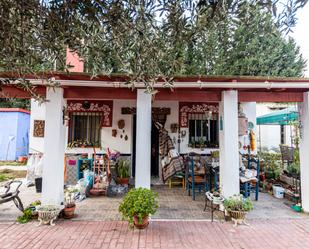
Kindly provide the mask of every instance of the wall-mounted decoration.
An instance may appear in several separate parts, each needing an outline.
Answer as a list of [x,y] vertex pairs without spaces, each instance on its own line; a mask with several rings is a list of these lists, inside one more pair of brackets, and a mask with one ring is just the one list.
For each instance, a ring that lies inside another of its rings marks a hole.
[[88,101],[72,100],[67,102],[67,111],[70,112],[103,112],[102,127],[111,127],[112,125],[112,120],[113,114],[112,116],[113,106],[113,101]]
[[125,120],[122,119],[118,121],[118,129],[123,129],[125,126]]
[[173,123],[172,125],[171,123],[170,130],[171,128],[171,133],[176,133],[178,130],[178,124],[177,123]]
[[202,114],[207,112],[211,112],[213,114],[218,114],[219,112],[219,108],[218,104],[214,103],[193,103],[183,102],[179,102],[179,119],[180,127],[188,128],[188,114],[191,113]]
[[122,133],[120,136],[121,140],[123,137]]
[[45,125],[45,120],[34,120],[34,125],[33,136],[36,137],[44,137]]
[[181,136],[183,139],[186,135],[186,130],[182,130],[181,132]]
[[250,131],[254,129],[254,123],[250,121],[249,123],[248,121],[248,130]]
[[124,128],[122,132],[125,133],[125,132]]
[[128,136],[126,134],[124,138],[127,142],[128,139]]
[[118,130],[114,129],[112,131],[112,136],[115,137],[117,136],[117,131]]
[[246,135],[248,132],[248,119],[245,117],[238,117],[238,135],[241,136]]

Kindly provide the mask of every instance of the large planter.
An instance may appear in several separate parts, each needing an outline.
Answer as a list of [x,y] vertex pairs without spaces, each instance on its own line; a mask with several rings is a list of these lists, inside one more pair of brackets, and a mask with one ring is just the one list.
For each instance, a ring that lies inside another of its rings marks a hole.
[[128,185],[129,183],[130,178],[117,178],[117,183],[123,185]]
[[231,218],[239,220],[244,220],[246,215],[246,212],[242,211],[229,211],[229,213],[231,217]]
[[41,206],[37,207],[38,215],[39,225],[44,224],[49,224],[53,226],[55,225],[53,222],[58,216],[61,210],[61,208],[60,206],[50,205],[44,205],[46,206]]
[[248,225],[245,221],[246,216],[247,212],[243,211],[233,211],[229,210],[229,214],[231,218],[234,222],[234,225],[236,228],[237,224],[241,224]]
[[138,220],[138,216],[136,215],[135,214],[133,218],[134,224],[134,226],[139,229],[145,229],[149,224],[149,218],[150,217],[146,216],[143,218],[142,219],[142,223],[139,223]]
[[74,214],[76,206],[77,205],[73,204],[64,208],[64,218],[69,219],[74,218]]

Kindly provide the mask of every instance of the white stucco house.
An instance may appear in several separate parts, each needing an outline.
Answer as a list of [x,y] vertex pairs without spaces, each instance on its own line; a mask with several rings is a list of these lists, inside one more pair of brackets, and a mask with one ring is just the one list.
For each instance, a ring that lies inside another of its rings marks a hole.
[[[245,117],[256,134],[256,103],[275,102],[295,102],[301,105],[302,137],[300,147],[302,198],[303,209],[309,212],[309,166],[307,168],[309,144],[309,79],[273,78],[256,77],[200,76],[182,76],[174,78],[173,91],[163,87],[163,81],[159,81],[154,85],[159,92],[153,96],[145,92],[144,84],[136,84],[135,89],[129,89],[126,84],[127,76],[123,75],[98,76],[93,78],[88,74],[80,72],[73,72],[69,74],[61,72],[51,72],[48,76],[58,83],[59,87],[53,89],[46,87],[42,81],[29,76],[33,84],[37,85],[36,91],[47,97],[47,102],[40,105],[32,99],[31,104],[30,153],[40,152],[44,154],[42,197],[43,203],[61,203],[63,199],[64,167],[64,155],[86,153],[91,157],[95,146],[97,153],[106,153],[107,148],[118,151],[123,155],[131,158],[131,168],[135,181],[135,186],[150,188],[151,184],[151,175],[160,176],[161,166],[157,157],[158,135],[153,124],[158,121],[164,126],[180,154],[185,154],[192,151],[207,154],[215,150],[220,150],[220,188],[223,195],[227,197],[239,193],[239,151],[243,150],[243,146],[249,144],[248,136],[243,131],[243,123],[239,122],[239,117]],[[3,91],[16,97],[30,97],[27,93],[13,85],[4,86]],[[1,77],[10,77],[13,73],[5,73]],[[205,148],[199,148],[202,140]],[[40,129],[44,126],[44,136]]]

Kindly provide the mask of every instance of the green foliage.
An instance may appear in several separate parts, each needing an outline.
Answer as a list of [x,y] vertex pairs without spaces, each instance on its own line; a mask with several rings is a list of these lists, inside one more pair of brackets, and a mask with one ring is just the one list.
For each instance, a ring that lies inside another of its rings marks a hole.
[[137,215],[139,224],[141,224],[144,217],[155,213],[158,207],[158,202],[157,200],[158,194],[154,192],[151,190],[144,188],[133,188],[127,193],[122,201],[119,206],[119,211],[122,215],[124,219],[128,220],[129,224],[133,225],[133,218],[136,214]]
[[252,210],[253,209],[253,205],[251,199],[249,198],[243,198],[243,196],[241,195],[235,195],[225,200],[224,201],[224,206],[226,210],[231,211],[243,211],[247,212]]
[[130,176],[130,162],[127,160],[119,159],[121,160],[118,160],[116,167],[117,172],[117,176],[120,178],[129,178]]
[[1,169],[0,172],[0,182],[3,181],[10,180],[8,179],[25,178],[26,176],[26,174],[27,172],[23,170],[17,170],[5,169]]
[[258,152],[258,156],[264,163],[265,168],[271,170],[276,170],[281,167],[281,154],[277,153],[262,152]]
[[218,151],[212,151],[211,153],[211,157],[214,158],[219,158],[220,154],[218,153],[221,153],[217,150]]
[[292,174],[292,175],[294,174],[299,175],[300,173],[300,163],[299,150],[297,147],[294,152],[294,162],[288,165],[287,168],[288,173]]
[[17,220],[19,223],[23,224],[29,222],[32,218],[32,210],[30,208],[26,208],[23,213],[23,215],[18,217]]
[[28,99],[10,99],[0,98],[0,108],[20,108],[29,110],[30,108],[30,100]]
[[148,92],[155,93],[153,87],[160,76],[167,88],[172,86],[174,76],[178,74],[235,75],[292,76],[302,76],[305,64],[294,41],[283,36],[296,24],[295,15],[298,9],[303,7],[308,0],[295,1],[291,0],[273,1],[255,0],[201,1],[182,0],[178,1],[170,0],[159,1],[155,0],[93,1],[44,0],[39,1],[1,0],[0,5],[0,71],[14,71],[16,74],[9,74],[0,81],[0,86],[14,82],[16,87],[28,91],[32,97],[42,98],[36,93],[36,89],[26,77],[29,73],[40,79],[45,79],[46,84],[55,86],[50,76],[51,71],[59,70],[66,71],[70,66],[65,65],[65,51],[68,46],[84,58],[86,70],[94,76],[100,74],[122,73],[128,75],[128,85],[133,88],[137,82],[143,82]]
[[22,224],[29,222],[32,219],[33,215],[33,211],[34,211],[36,206],[40,205],[42,203],[38,200],[37,200],[33,202],[28,206],[28,207],[24,209],[23,214],[22,216],[18,216],[17,219],[18,222]]

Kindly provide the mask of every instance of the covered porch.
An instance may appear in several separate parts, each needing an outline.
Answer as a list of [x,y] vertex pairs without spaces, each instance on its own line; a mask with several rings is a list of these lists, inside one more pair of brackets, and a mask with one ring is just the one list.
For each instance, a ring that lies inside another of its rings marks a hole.
[[[195,220],[211,220],[211,213],[209,209],[204,212],[205,199],[204,195],[197,195],[196,199],[194,202],[191,197],[186,194],[181,187],[175,187],[171,189],[166,186],[161,185],[159,186],[153,186],[152,189],[159,194],[159,208],[156,214],[152,216],[152,220],[182,220],[186,221]],[[121,196],[110,198],[105,197],[91,197],[76,203],[77,206],[74,221],[116,221],[121,220],[121,216],[118,211],[119,204],[122,199]],[[308,218],[307,214],[293,212],[290,207],[286,205],[282,199],[277,199],[266,193],[260,193],[260,197],[258,202],[253,201],[254,209],[248,215],[249,224],[253,220],[295,219],[302,218]],[[12,202],[11,202],[0,205],[0,222],[15,222],[17,218],[21,213]],[[25,206],[41,198],[41,194],[35,193],[35,188],[33,187],[28,188],[24,185],[22,186],[20,196]],[[224,221],[224,218],[221,212],[214,212],[214,221]]]
[[[176,77],[173,90],[164,88],[160,82],[155,86],[160,91],[154,96],[146,93],[142,86],[136,86],[136,90],[126,89],[126,77],[100,77],[93,79],[84,74],[75,74],[69,75],[58,74],[54,77],[61,87],[53,89],[37,86],[39,90],[45,95],[48,101],[44,105],[44,113],[39,114],[45,122],[44,138],[33,138],[32,148],[36,146],[41,146],[42,150],[34,149],[44,154],[43,185],[42,199],[43,203],[61,203],[63,199],[63,188],[64,176],[63,160],[65,154],[80,153],[86,153],[91,157],[94,149],[82,147],[68,148],[68,144],[71,134],[66,119],[66,112],[71,105],[72,112],[84,112],[83,103],[98,108],[104,117],[104,121],[101,125],[101,148],[113,148],[125,156],[130,156],[132,160],[132,176],[134,167],[135,187],[151,188],[151,139],[153,108],[171,108],[170,113],[166,119],[165,127],[176,141],[175,146],[181,155],[197,149],[189,146],[190,140],[189,134],[190,130],[185,120],[189,113],[197,114],[209,112],[206,106],[217,106],[216,123],[219,148],[209,146],[203,149],[202,153],[206,155],[217,149],[220,153],[220,191],[226,197],[239,193],[239,111],[238,104],[242,104],[245,109],[257,102],[300,102],[302,109],[303,128],[301,149],[302,191],[303,210],[309,211],[309,202],[305,179],[309,179],[309,170],[305,167],[305,163],[308,159],[304,152],[309,146],[309,138],[306,133],[306,128],[309,124],[309,116],[308,112],[309,104],[308,98],[309,82],[305,80],[281,79],[274,79],[270,82],[260,78],[248,77],[231,78],[227,77]],[[7,86],[5,90],[12,94],[26,96],[18,89]],[[124,120],[127,126],[122,129],[117,128],[119,120]],[[178,130],[173,136],[171,124],[178,123]],[[112,138],[115,129],[124,134]],[[96,153],[104,154],[106,151],[97,148]],[[185,111],[181,112],[181,107],[185,107]],[[136,127],[135,134],[133,122],[135,122]],[[97,109],[91,110],[97,113]],[[131,114],[123,110],[129,110]]]

